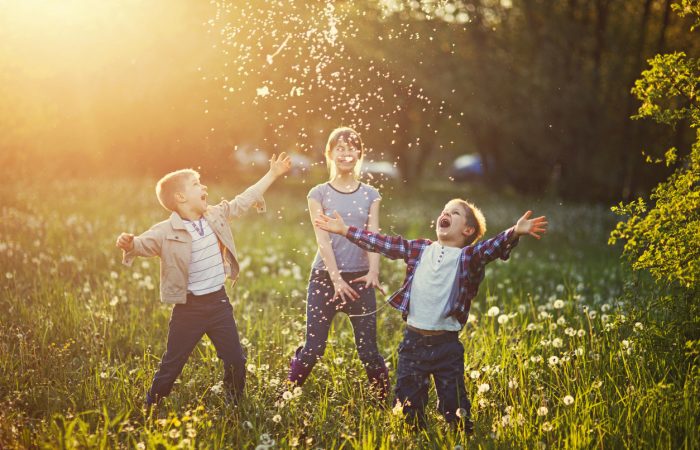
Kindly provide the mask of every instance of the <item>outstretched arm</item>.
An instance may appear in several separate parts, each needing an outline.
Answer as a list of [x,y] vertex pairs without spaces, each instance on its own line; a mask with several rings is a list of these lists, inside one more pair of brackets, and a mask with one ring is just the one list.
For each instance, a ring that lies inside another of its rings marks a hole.
[[514,226],[502,232],[495,237],[479,243],[471,247],[467,247],[471,253],[471,257],[469,261],[472,270],[480,271],[488,263],[498,258],[503,260],[507,260],[511,251],[517,244],[521,236],[530,235],[540,240],[542,234],[546,232],[548,224],[546,217],[542,216],[530,220],[533,211],[527,211],[517,222]]
[[542,234],[546,233],[548,225],[546,217],[542,216],[531,219],[532,211],[528,210],[517,222],[515,226],[513,235],[517,237],[529,235],[539,240]]
[[400,236],[389,236],[369,231],[347,226],[340,215],[335,211],[333,218],[322,214],[314,220],[314,224],[319,228],[326,231],[344,236],[356,245],[367,251],[379,253],[391,259],[403,259],[408,262],[411,249],[411,241],[407,240]]
[[240,216],[252,206],[256,206],[259,212],[264,212],[265,208],[263,195],[278,177],[288,172],[291,168],[291,158],[283,152],[278,156],[273,154],[270,160],[270,169],[261,179],[230,201],[222,203],[227,209],[225,216],[229,219]]
[[122,263],[130,267],[136,256],[150,257],[159,255],[161,250],[161,240],[156,232],[151,229],[138,236],[128,233],[121,233],[114,245],[123,250],[123,254]]

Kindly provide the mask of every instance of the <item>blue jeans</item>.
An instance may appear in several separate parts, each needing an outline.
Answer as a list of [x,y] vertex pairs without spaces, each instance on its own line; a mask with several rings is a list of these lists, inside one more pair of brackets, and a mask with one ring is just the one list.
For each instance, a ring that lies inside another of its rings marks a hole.
[[241,395],[245,384],[245,366],[246,360],[240,343],[237,329],[228,297],[224,288],[218,291],[200,296],[188,294],[186,304],[178,304],[173,308],[169,326],[167,348],[161,360],[160,366],[154,377],[152,385],[148,393],[146,403],[153,403],[168,395],[191,353],[204,334],[208,335],[216,349],[217,355],[224,363],[224,383],[229,393],[235,398]]
[[[471,404],[466,392],[464,377],[464,348],[458,337],[458,332],[449,332],[434,336],[425,336],[407,329],[397,351],[399,357],[395,390],[396,400],[401,402],[407,421],[420,425],[425,425],[424,411],[427,400],[431,374],[433,378],[438,398],[438,409],[448,423],[452,423],[458,420],[469,420]],[[460,407],[464,409],[464,416],[458,418],[457,411]]]
[[[371,371],[376,370],[385,370],[385,363],[377,348],[376,332],[376,303],[374,288],[365,288],[363,283],[352,283],[352,287],[360,296],[357,300],[347,302],[339,298],[334,298],[334,287],[327,271],[317,270],[312,270],[307,291],[307,311],[306,340],[304,345],[297,353],[297,358],[307,367],[311,369],[324,354],[332,320],[338,312],[344,312],[349,316],[353,329],[358,354],[365,368]],[[366,274],[366,271],[340,274],[346,282],[350,281]],[[362,316],[353,316],[366,314]]]

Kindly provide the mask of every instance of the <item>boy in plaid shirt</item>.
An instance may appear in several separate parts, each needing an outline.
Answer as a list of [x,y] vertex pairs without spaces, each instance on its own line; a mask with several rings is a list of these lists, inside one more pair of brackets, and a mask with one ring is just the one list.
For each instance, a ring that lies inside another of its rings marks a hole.
[[380,253],[392,259],[402,259],[407,263],[406,276],[402,287],[389,298],[390,304],[400,311],[407,323],[403,339],[398,348],[399,357],[395,395],[409,422],[423,426],[425,422],[424,409],[428,399],[429,377],[433,376],[438,397],[438,408],[448,423],[458,423],[468,434],[474,430],[470,417],[470,402],[467,396],[464,380],[464,349],[457,335],[468,319],[470,305],[484,277],[486,264],[498,258],[507,260],[511,251],[517,244],[520,236],[530,235],[538,239],[548,226],[545,216],[530,219],[532,212],[528,211],[510,228],[490,239],[476,244],[486,231],[485,220],[480,210],[466,200],[454,199],[449,201],[436,221],[437,241],[425,239],[407,240],[400,236],[388,236],[345,225],[337,211],[333,217],[322,215],[314,221],[316,226],[326,231],[342,235],[365,250]]

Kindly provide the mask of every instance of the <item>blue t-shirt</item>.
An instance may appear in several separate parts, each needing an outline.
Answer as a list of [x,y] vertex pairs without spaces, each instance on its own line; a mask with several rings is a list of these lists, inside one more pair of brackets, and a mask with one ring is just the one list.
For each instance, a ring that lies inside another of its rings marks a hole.
[[[363,229],[367,226],[371,203],[381,199],[379,192],[373,187],[361,182],[355,191],[348,193],[338,191],[328,182],[313,187],[309,192],[307,198],[314,199],[321,204],[324,214],[332,217],[335,210],[341,215],[346,225]],[[369,270],[369,262],[366,251],[355,245],[343,236],[329,233],[333,250],[338,268],[342,272],[357,272]],[[318,250],[313,265],[313,269],[327,270]]]

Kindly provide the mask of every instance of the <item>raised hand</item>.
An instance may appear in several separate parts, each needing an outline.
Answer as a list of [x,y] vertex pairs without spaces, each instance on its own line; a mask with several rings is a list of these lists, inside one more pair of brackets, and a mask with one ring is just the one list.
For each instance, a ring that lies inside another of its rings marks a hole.
[[277,177],[278,177],[286,173],[291,169],[292,163],[291,158],[283,151],[278,157],[274,153],[270,160],[270,172]]
[[531,219],[532,211],[527,211],[517,222],[514,230],[516,235],[519,236],[530,235],[537,239],[540,239],[542,234],[546,233],[548,225],[546,217],[542,216]]
[[319,228],[325,231],[337,234],[343,235],[347,234],[348,227],[347,226],[338,212],[334,210],[334,216],[332,217],[326,216],[325,214],[321,214],[314,219],[314,225]]
[[134,235],[127,233],[121,233],[116,242],[116,247],[120,248],[125,251],[131,251],[133,248],[133,243]]

